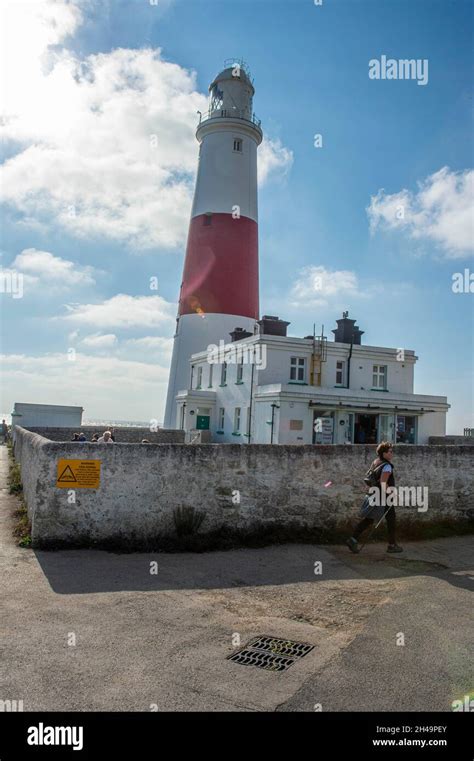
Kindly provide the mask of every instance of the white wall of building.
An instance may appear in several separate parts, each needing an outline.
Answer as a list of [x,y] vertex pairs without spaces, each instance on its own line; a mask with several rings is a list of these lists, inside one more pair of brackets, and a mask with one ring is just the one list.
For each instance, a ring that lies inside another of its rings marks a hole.
[[[350,366],[350,388],[357,390],[372,390],[373,365],[382,365],[387,367],[387,390],[396,393],[413,393],[414,383],[414,366],[416,359],[414,352],[406,350],[404,361],[397,361],[397,349],[388,349],[380,347],[354,346]],[[294,339],[283,337],[265,336],[261,339],[267,343],[267,368],[259,373],[259,384],[264,385],[271,383],[290,383],[290,366],[292,357],[300,357],[305,359],[305,383],[309,386],[312,340]],[[343,362],[343,384],[347,384],[347,370],[350,345],[331,342],[327,343],[327,360],[321,364],[321,387],[336,388],[337,361]]]
[[12,417],[12,425],[19,425],[26,428],[33,427],[62,427],[66,428],[71,427],[81,427],[83,408],[75,406],[51,405],[44,404],[22,403],[15,402]]
[[434,413],[426,413],[418,418],[418,444],[423,445],[429,445],[429,436],[442,436],[446,435],[446,414],[441,412],[436,412]]
[[[314,415],[321,416],[326,409],[333,412],[333,444],[353,443],[355,416],[360,413],[376,415],[383,414],[384,418],[379,418],[378,436],[395,440],[395,416],[399,414],[417,417],[417,444],[427,443],[429,435],[444,435],[447,404],[444,397],[413,394],[413,371],[416,358],[413,351],[406,351],[403,361],[397,361],[397,350],[380,347],[353,346],[350,389],[336,386],[336,363],[347,356],[348,348],[345,344],[328,343],[327,362],[322,365],[322,386],[308,386],[312,341],[272,336],[253,336],[228,346],[257,346],[263,343],[266,347],[266,367],[262,369],[254,368],[251,443],[271,443],[272,403],[277,404],[274,414],[273,443],[286,444],[313,444]],[[207,353],[203,352],[192,356],[193,374],[193,390],[189,392],[190,396],[212,391],[213,405],[210,425],[213,442],[232,443],[247,443],[247,416],[250,405],[252,365],[244,363],[242,367],[242,383],[237,383],[237,364],[228,361],[225,386],[221,385],[222,363],[212,365],[212,390],[209,386],[210,370]],[[306,358],[305,384],[290,383],[291,356]],[[372,390],[373,364],[387,366],[387,390]],[[235,431],[235,408],[240,408],[240,431]],[[221,408],[225,409],[223,433],[219,433]],[[201,389],[197,389],[198,367],[202,368]],[[317,402],[318,406],[309,407],[309,401]],[[432,413],[424,413],[423,409],[433,409]]]

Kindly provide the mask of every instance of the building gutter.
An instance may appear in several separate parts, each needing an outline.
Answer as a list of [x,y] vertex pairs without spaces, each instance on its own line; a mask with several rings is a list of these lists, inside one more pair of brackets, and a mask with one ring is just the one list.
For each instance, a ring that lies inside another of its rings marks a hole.
[[347,376],[347,383],[346,388],[350,390],[350,375],[351,361],[353,349],[353,341],[351,340],[350,348],[349,353],[348,359]]
[[[254,375],[255,361],[252,362],[251,375],[250,397],[249,406],[249,422],[248,439],[248,443],[252,442],[251,441],[252,416],[253,393],[254,389]],[[254,355],[253,359],[255,360],[255,347],[254,350]]]

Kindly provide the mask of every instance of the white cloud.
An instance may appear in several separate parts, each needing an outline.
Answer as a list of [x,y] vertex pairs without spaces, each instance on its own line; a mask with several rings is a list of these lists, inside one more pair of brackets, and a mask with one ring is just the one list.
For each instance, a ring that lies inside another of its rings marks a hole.
[[162,422],[168,376],[168,368],[161,367],[156,362],[148,364],[143,362],[126,360],[111,356],[105,357],[76,353],[74,362],[70,360],[66,352],[62,354],[56,353],[36,357],[21,355],[4,355],[0,357],[4,387],[4,404],[11,410],[15,401],[25,400],[43,403],[77,405],[85,407],[85,417],[148,421],[155,418]]
[[43,280],[54,285],[60,285],[67,288],[76,285],[92,285],[96,282],[93,277],[94,269],[89,266],[81,267],[71,261],[55,256],[49,252],[38,250],[34,248],[25,249],[16,257],[11,266],[21,272],[28,275],[36,280]]
[[129,339],[124,342],[124,346],[141,349],[140,348],[147,350],[154,349],[168,353],[172,353],[173,343],[173,338],[165,338],[157,336],[146,336],[136,339]]
[[156,362],[169,368],[173,345],[173,338],[167,338],[160,336],[142,336],[144,337],[122,340],[120,343],[117,354],[121,357],[143,361]]
[[62,318],[55,318],[69,321],[98,328],[110,328],[114,329],[144,327],[148,328],[166,325],[172,326],[176,316],[176,305],[168,302],[158,295],[133,297],[125,294],[118,294],[112,298],[96,304],[79,304],[65,305],[69,313]]
[[310,265],[303,268],[300,272],[290,291],[289,302],[292,307],[301,308],[309,307],[326,306],[331,298],[336,297],[344,298],[358,295],[358,281],[355,273],[347,270],[331,271],[322,266],[314,266]]
[[115,334],[107,334],[95,333],[85,336],[80,342],[81,345],[89,349],[98,349],[100,350],[114,348],[117,344],[118,340]]
[[[9,70],[4,82],[6,113],[1,134],[19,150],[4,163],[2,171],[2,199],[36,224],[56,223],[77,236],[105,236],[138,247],[176,247],[185,242],[191,204],[198,147],[195,138],[196,112],[206,110],[207,98],[197,91],[195,73],[163,60],[160,49],[116,49],[108,53],[91,55],[82,60],[61,46],[82,22],[80,3],[42,0],[30,7],[29,3],[17,3],[14,10],[3,0],[5,35],[8,39]],[[291,153],[278,142],[266,140],[260,147],[260,181],[279,171],[286,171],[291,164]]]
[[287,174],[291,168],[293,161],[293,152],[282,145],[281,141],[278,139],[273,140],[269,138],[263,140],[258,152],[258,175],[259,185],[263,185],[266,181],[276,174],[283,175]]
[[474,171],[452,172],[448,167],[444,167],[418,184],[418,191],[414,193],[405,189],[391,195],[382,189],[373,197],[367,210],[372,233],[378,228],[388,230],[405,230],[414,239],[431,241],[438,245],[447,258],[462,258],[474,250],[474,203]]

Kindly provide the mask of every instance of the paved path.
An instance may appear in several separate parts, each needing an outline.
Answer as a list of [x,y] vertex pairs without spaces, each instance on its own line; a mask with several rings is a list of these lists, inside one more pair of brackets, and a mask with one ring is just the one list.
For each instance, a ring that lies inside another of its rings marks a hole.
[[[0,584],[1,606],[0,643],[0,700],[24,700],[24,710],[149,710],[153,704],[160,710],[304,711],[321,702],[323,710],[450,710],[451,702],[474,688],[474,677],[468,670],[471,592],[474,587],[473,538],[459,538],[409,544],[403,558],[386,556],[383,545],[369,545],[360,556],[351,556],[345,548],[296,545],[200,554],[117,554],[95,551],[36,552],[18,548],[12,538],[13,513],[17,500],[6,492],[7,448],[0,447]],[[312,643],[315,649],[285,672],[275,673],[226,661],[239,637],[242,643],[259,634]],[[405,646],[396,646],[397,633],[405,634]],[[158,562],[158,574],[150,574],[150,563]],[[315,574],[315,562],[322,562],[322,574]]]

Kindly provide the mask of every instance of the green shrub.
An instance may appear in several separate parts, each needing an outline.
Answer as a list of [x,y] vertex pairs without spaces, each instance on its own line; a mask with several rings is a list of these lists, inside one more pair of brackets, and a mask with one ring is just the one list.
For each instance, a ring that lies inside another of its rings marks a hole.
[[11,460],[10,465],[8,480],[9,488],[9,494],[19,494],[23,491],[23,487],[21,479],[21,473],[19,464]]

